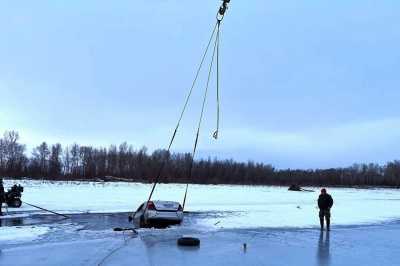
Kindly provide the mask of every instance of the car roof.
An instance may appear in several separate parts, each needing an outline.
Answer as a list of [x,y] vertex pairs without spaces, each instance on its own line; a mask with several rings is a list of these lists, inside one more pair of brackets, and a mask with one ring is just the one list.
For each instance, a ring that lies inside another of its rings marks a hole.
[[172,201],[168,201],[156,200],[152,200],[153,203],[169,204],[181,204],[178,202]]

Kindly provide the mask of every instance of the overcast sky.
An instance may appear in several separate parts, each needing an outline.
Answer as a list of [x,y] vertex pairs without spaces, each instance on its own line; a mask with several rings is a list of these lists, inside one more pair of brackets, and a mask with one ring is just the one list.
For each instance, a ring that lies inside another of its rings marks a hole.
[[[199,147],[201,155],[245,161],[249,159],[272,164],[280,168],[305,168],[347,166],[355,162],[382,162],[400,158],[400,29],[400,2],[396,0],[313,1],[309,0],[262,0],[246,1],[232,0],[223,24],[221,39],[221,120],[220,139],[216,141],[211,137],[215,123],[215,88],[211,87]],[[33,147],[42,141],[104,145],[126,141],[138,148],[145,145],[152,149],[166,147],[215,19],[215,14],[220,2],[216,0],[192,1],[174,0],[134,1],[0,1],[0,131],[13,129],[19,131],[23,142]],[[204,82],[203,77],[194,94],[174,147],[174,151],[191,151]]]

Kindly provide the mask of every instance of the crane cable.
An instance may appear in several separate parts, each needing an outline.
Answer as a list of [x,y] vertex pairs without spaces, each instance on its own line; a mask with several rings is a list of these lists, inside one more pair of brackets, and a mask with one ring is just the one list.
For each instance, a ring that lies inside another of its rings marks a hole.
[[[206,86],[203,97],[203,100],[199,120],[195,139],[193,149],[191,156],[191,160],[189,170],[188,179],[186,180],[190,181],[192,174],[194,159],[197,149],[198,140],[200,132],[204,111],[205,106],[208,92],[210,79],[211,79],[212,69],[216,53],[217,50],[218,52],[219,42],[220,24],[221,20],[217,20],[217,32],[210,64],[208,74]],[[217,88],[217,128],[213,135],[216,140],[218,136],[219,118],[219,98],[218,85]],[[187,196],[188,188],[188,183],[186,185],[184,197],[182,207],[184,211]],[[218,62],[219,64],[218,56],[217,52],[217,70],[218,68]],[[217,77],[217,85],[218,83],[218,74]]]
[[[167,148],[167,153],[168,155],[176,136],[193,91],[198,79],[200,72],[202,68],[210,47],[215,36],[213,51],[205,91],[203,98],[202,108],[200,116],[194,145],[192,153],[188,176],[188,180],[190,180],[192,173],[193,163],[194,157],[196,153],[199,134],[204,111],[209,84],[211,76],[214,59],[216,54],[217,74],[217,114],[216,129],[212,136],[216,139],[218,139],[220,115],[219,74],[219,49],[220,27],[230,0],[221,0],[223,1],[216,16],[216,22],[196,72],[195,77],[190,88],[182,109],[178,120]],[[162,172],[168,160],[168,156],[162,162],[159,168],[147,201],[144,211],[145,212],[152,197],[156,187],[159,182]],[[183,204],[183,210],[185,205],[188,188],[188,183],[186,186]],[[132,212],[132,219],[133,217],[135,212]]]

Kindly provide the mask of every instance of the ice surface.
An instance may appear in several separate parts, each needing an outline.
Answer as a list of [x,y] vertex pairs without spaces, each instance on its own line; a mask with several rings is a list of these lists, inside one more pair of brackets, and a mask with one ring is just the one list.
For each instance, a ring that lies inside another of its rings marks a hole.
[[[196,248],[180,247],[176,245],[176,239],[186,232],[183,227],[164,230],[148,230],[140,232],[138,236],[132,238],[121,233],[102,233],[95,239],[68,240],[63,237],[55,243],[49,240],[21,245],[16,245],[3,248],[0,254],[0,265],[10,266],[19,265],[63,266],[88,265],[113,265],[174,266],[185,265],[200,266],[204,265],[217,266],[225,265],[256,266],[329,266],[361,265],[376,266],[398,266],[400,244],[398,240],[400,229],[399,223],[374,226],[362,226],[342,228],[335,228],[329,233],[321,233],[316,229],[241,229],[221,230],[214,232],[192,232],[191,235],[199,237],[201,241],[200,247]],[[247,243],[247,250],[243,248],[243,243]]]
[[[319,188],[315,188],[316,192],[289,192],[286,187],[213,185],[190,185],[188,194],[186,210],[193,212],[204,212],[205,219],[199,220],[198,226],[203,226],[217,228],[296,227],[308,227],[317,225],[317,216],[318,212],[316,202],[319,192]],[[81,213],[90,212],[94,213],[127,212],[134,210],[147,198],[151,185],[147,184],[115,182],[108,183],[90,182],[58,182],[23,180],[24,181],[6,180],[4,186],[9,187],[16,182],[24,186],[23,200],[45,208],[63,213]],[[400,197],[399,190],[391,189],[368,189],[328,188],[328,192],[333,196],[335,202],[332,212],[332,223],[338,225],[374,223],[397,219],[400,217]],[[153,199],[167,200],[182,202],[185,186],[181,184],[160,184],[156,189]],[[42,212],[24,204],[21,209],[10,209],[10,210]]]
[[45,234],[49,231],[49,227],[39,226],[20,226],[14,227],[16,226],[12,227],[0,227],[0,243],[4,241],[8,241],[12,240],[14,242],[27,241],[31,241]]
[[[20,209],[10,209],[10,215],[3,220],[3,224],[20,223],[25,226],[0,227],[0,265],[61,265],[106,265],[216,265],[297,265],[322,265],[339,266],[344,265],[397,266],[400,259],[399,253],[400,217],[399,191],[394,189],[358,189],[328,188],[335,201],[332,213],[333,230],[328,234],[319,232],[316,204],[319,189],[312,193],[287,191],[286,187],[217,186],[193,185],[189,187],[187,210],[183,224],[163,230],[139,229],[139,234],[132,238],[127,234],[112,231],[114,227],[128,227],[127,214],[117,212],[134,210],[147,198],[151,185],[134,183],[54,182],[25,180],[21,181],[6,180],[6,187],[19,182],[25,187],[22,200],[46,208],[64,213],[76,213],[66,220],[25,205]],[[182,201],[185,186],[176,184],[159,185],[153,199]],[[189,235],[201,238],[200,248],[189,249],[176,246],[176,240],[183,235]],[[248,249],[242,249],[245,242]]]

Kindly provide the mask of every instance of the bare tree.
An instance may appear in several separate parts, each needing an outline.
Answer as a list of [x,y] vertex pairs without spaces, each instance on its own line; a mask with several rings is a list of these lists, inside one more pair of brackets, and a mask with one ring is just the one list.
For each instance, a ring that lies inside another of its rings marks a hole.
[[78,144],[74,143],[71,147],[71,163],[72,167],[71,171],[73,176],[80,176],[81,173],[80,168],[80,148]]
[[57,143],[58,144],[52,145],[51,152],[49,160],[49,172],[50,176],[57,177],[58,177],[61,175],[62,167],[62,163],[61,159],[62,149],[61,144]]
[[146,146],[136,151],[131,145],[124,142],[118,146],[112,144],[108,149],[103,147],[97,148],[90,146],[81,146],[75,143],[63,150],[61,144],[49,145],[45,142],[34,148],[29,158],[24,155],[25,146],[19,143],[19,134],[14,131],[6,131],[0,141],[0,175],[19,177],[24,176],[53,179],[60,177],[74,179],[90,179],[109,175],[122,177],[141,182],[150,182],[154,180],[161,165],[166,161],[160,182],[215,184],[281,185],[289,185],[293,183],[300,185],[324,186],[328,185],[349,186],[383,186],[400,187],[400,161],[396,160],[381,166],[373,163],[367,164],[355,164],[346,168],[314,169],[275,169],[270,165],[251,161],[247,162],[236,162],[232,160],[200,159],[193,162],[193,172],[189,177],[189,170],[192,163],[191,153],[171,153],[161,149],[148,153]]
[[69,146],[67,146],[62,154],[62,160],[63,170],[63,174],[68,176],[69,175],[71,174],[71,158],[70,153]]
[[42,175],[47,176],[49,172],[49,160],[50,152],[48,146],[46,142],[42,142],[38,147],[36,147],[34,152],[36,152],[38,156],[39,159],[40,171]]
[[16,175],[22,171],[23,171],[24,164],[27,159],[24,154],[25,149],[25,145],[18,144],[19,136],[18,132],[14,131],[6,131],[2,140],[0,144],[0,148],[1,166],[4,167],[4,170],[11,175]]

